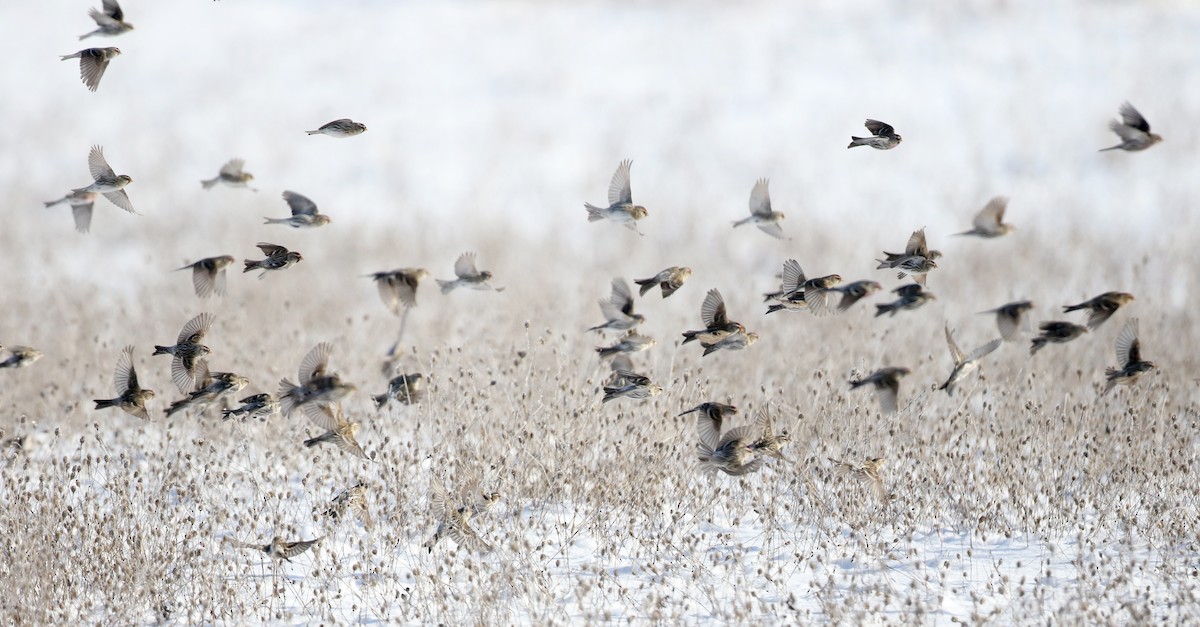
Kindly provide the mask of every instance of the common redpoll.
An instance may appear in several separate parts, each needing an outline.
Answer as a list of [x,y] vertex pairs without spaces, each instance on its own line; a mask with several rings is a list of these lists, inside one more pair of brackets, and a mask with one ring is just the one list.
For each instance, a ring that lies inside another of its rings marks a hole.
[[902,141],[902,137],[894,132],[894,128],[886,123],[870,119],[866,119],[864,125],[873,136],[864,138],[852,136],[848,148],[859,146],[869,146],[878,150],[889,150],[899,145]]
[[642,235],[635,222],[649,215],[645,207],[633,204],[631,193],[630,174],[632,160],[624,160],[619,165],[611,180],[608,195],[609,206],[604,208],[598,207],[585,202],[589,223],[607,219],[621,224]]
[[1121,120],[1112,120],[1109,125],[1110,130],[1120,137],[1121,143],[1111,147],[1099,150],[1104,151],[1118,149],[1129,151],[1139,151],[1144,150],[1162,141],[1162,136],[1150,132],[1150,126],[1147,120],[1128,102],[1124,102],[1120,108]]

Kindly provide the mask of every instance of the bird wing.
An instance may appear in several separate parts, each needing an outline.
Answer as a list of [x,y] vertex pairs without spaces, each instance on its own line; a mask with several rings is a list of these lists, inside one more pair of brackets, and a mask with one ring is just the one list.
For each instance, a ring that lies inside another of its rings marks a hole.
[[782,290],[785,294],[793,292],[799,289],[806,280],[804,272],[798,262],[793,259],[789,259],[784,262],[782,276]]
[[754,459],[736,468],[731,469],[723,468],[720,470],[731,476],[741,476],[758,471],[763,464],[763,459],[759,457],[755,457]]
[[781,227],[777,222],[768,222],[764,223],[757,223],[756,226],[763,232],[778,239],[786,239]]
[[715,288],[709,290],[702,304],[701,311],[702,320],[707,328],[724,325],[728,322],[727,317],[725,304],[719,291]]
[[974,362],[986,356],[996,350],[1001,345],[1002,341],[1001,339],[997,338],[977,348],[964,359],[965,362]]
[[286,255],[289,252],[288,249],[282,246],[264,242],[260,242],[255,245],[262,251],[262,253],[268,257],[273,257]]
[[321,537],[313,540],[292,542],[293,543],[283,543],[277,554],[284,559],[289,559],[303,553],[315,544],[320,541]]
[[[81,77],[85,85],[93,92],[97,90],[100,81],[107,67],[109,60],[99,53],[81,54],[80,59],[80,63]],[[107,163],[104,162],[102,154],[99,161],[107,168]],[[115,176],[110,167],[107,171],[110,176]],[[92,170],[94,178],[96,170],[94,165]],[[91,160],[89,157],[89,165],[92,165]],[[98,152],[95,147],[92,152]]]
[[333,349],[332,344],[327,342],[321,342],[307,353],[300,366],[298,376],[301,385],[305,385],[315,378],[324,374],[328,364],[328,359]]
[[334,442],[342,451],[356,456],[363,459],[369,459],[365,452],[353,437],[352,435],[346,434],[340,434],[341,437],[335,438]]
[[1138,318],[1131,318],[1123,327],[1116,341],[1116,352],[1119,367],[1123,368],[1135,361],[1140,361],[1140,349],[1138,337]]
[[176,344],[193,343],[198,343],[202,341],[212,324],[215,318],[213,314],[205,312],[198,315],[187,322],[180,332]]
[[336,432],[341,425],[346,421],[344,413],[340,405],[332,405],[324,403],[308,403],[304,405],[305,414],[313,424],[332,432]]
[[632,161],[627,159],[621,162],[615,172],[610,183],[608,195],[609,206],[632,203],[630,176],[630,170]]
[[135,347],[131,345],[124,348],[116,364],[114,372],[114,389],[118,395],[122,395],[129,390],[138,388],[138,382],[135,368],[133,364],[132,357]]
[[928,252],[924,227],[912,233],[906,245],[905,254],[908,256],[915,256],[928,257]]
[[716,449],[719,443],[720,439],[722,423],[722,418],[720,412],[706,411],[702,410],[697,413],[697,431],[701,443],[710,449]]
[[97,25],[103,28],[114,28],[118,26],[118,21],[111,16],[104,12],[99,11],[95,9],[91,9],[89,12],[89,16],[95,21]]
[[617,376],[624,380],[628,385],[639,386],[648,386],[651,382],[649,377],[627,370],[620,369],[615,371]]
[[880,382],[880,384],[877,388],[877,394],[883,413],[893,413],[897,411],[898,405],[899,378],[894,377],[888,377]]
[[632,293],[628,284],[623,278],[614,278],[612,281],[612,290],[610,298],[610,303],[627,316],[632,316],[634,312],[634,301]]
[[[97,181],[103,178],[116,179],[115,173],[106,160],[103,154],[103,147],[96,145],[91,148],[88,159],[89,168],[92,178]],[[92,57],[80,57],[84,63],[92,59]],[[99,81],[98,76],[94,80]]]
[[1120,112],[1123,123],[1127,126],[1138,130],[1144,133],[1149,133],[1150,126],[1147,120],[1128,101],[1121,105]]
[[973,225],[977,230],[991,231],[1001,224],[1006,208],[1008,201],[1007,197],[999,196],[991,199],[978,213],[975,217]]
[[72,206],[72,212],[75,225],[77,231],[85,234],[89,232],[93,209],[93,203],[85,204]]
[[437,479],[430,480],[429,493],[429,497],[430,507],[435,517],[440,519],[444,519],[447,513],[453,509],[451,505],[448,493],[444,485]]
[[293,216],[305,215],[308,216],[316,216],[319,212],[316,204],[308,198],[300,194],[289,191],[283,191],[282,196],[289,206]]
[[104,14],[116,21],[123,21],[123,11],[116,0],[103,0],[102,5]]
[[472,278],[480,275],[475,262],[476,256],[474,252],[465,252],[455,261],[454,271],[457,277],[462,278]]
[[1015,317],[1002,309],[996,312],[997,324],[1002,337],[1006,340],[1011,341],[1016,341],[1019,337],[1019,321],[1021,314],[1018,313]]
[[[239,158],[233,158],[220,168],[219,174],[224,176],[237,177],[242,174],[245,161]],[[285,192],[286,195],[289,192]]]
[[951,331],[948,324],[944,328],[946,340],[955,365],[961,364],[964,360],[964,355],[962,351],[955,342]]
[[120,188],[119,190],[103,193],[104,197],[117,206],[131,213],[137,213],[133,207],[131,202],[125,190]]
[[894,134],[894,128],[888,124],[877,120],[867,119],[863,125],[875,136],[886,136]]
[[215,279],[219,271],[206,267],[202,264],[195,264],[193,267],[193,282],[195,291],[199,296],[204,297],[211,295],[215,287]]
[[401,294],[400,292],[402,285],[399,279],[395,274],[386,273],[382,273],[376,276],[375,280],[380,298],[387,308],[394,314],[399,315],[400,311]]
[[760,178],[755,184],[752,189],[749,201],[749,210],[752,215],[766,217],[772,215],[772,211],[768,188],[769,181],[765,178]]

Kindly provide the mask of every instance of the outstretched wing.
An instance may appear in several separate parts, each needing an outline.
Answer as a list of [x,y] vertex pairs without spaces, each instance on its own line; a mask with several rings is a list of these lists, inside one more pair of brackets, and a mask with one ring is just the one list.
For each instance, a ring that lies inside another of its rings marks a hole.
[[611,180],[609,189],[608,198],[610,206],[624,204],[632,203],[630,176],[630,170],[632,161],[627,159],[620,163]]

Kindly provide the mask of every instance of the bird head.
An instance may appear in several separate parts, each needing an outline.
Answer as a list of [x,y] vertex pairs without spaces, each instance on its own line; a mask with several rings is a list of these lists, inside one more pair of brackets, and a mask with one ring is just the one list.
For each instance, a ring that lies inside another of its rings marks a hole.
[[289,251],[287,257],[290,262],[298,262],[303,260],[302,255],[298,252],[293,251]]
[[122,186],[127,185],[133,182],[133,180],[130,176],[126,175],[118,175],[116,178],[116,182],[122,185]]
[[630,215],[635,219],[641,219],[647,217],[648,213],[647,209],[645,207],[638,205],[632,205],[629,210]]
[[492,279],[493,274],[491,271],[485,270],[480,272],[480,277],[485,281]]

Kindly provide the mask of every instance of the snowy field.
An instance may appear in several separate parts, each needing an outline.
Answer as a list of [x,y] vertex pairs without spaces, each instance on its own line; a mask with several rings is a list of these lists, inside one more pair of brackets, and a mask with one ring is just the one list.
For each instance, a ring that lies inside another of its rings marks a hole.
[[[129,0],[121,4],[136,29],[115,39],[89,39],[88,0],[0,4],[11,53],[3,67],[0,252],[0,344],[36,346],[45,356],[30,367],[0,371],[0,622],[34,623],[732,624],[1189,623],[1200,621],[1200,372],[1198,316],[1200,93],[1200,5],[1186,1],[672,2]],[[182,395],[171,380],[170,358],[150,354],[199,312],[213,312],[210,367],[250,378],[240,396],[276,391],[314,345],[332,342],[331,367],[359,389],[342,403],[370,460],[301,442],[322,433],[299,412],[243,422],[163,410]],[[811,274],[902,284],[872,261],[922,227],[943,255],[928,284],[937,301],[893,318],[871,316],[884,291],[838,316],[762,312],[785,259],[794,258]],[[669,300],[652,291],[635,304],[657,346],[634,356],[635,369],[666,388],[657,398],[599,402],[610,369],[592,350],[617,338],[590,333],[613,278],[641,279],[673,264],[693,267],[693,277]],[[1034,300],[1033,320],[1084,320],[1060,309],[1112,289],[1137,297],[1093,333],[1029,356],[1028,339],[1003,345],[951,396],[936,389],[953,367],[942,333],[947,323],[967,351],[998,336],[994,317],[976,313],[1018,299]],[[736,404],[740,426],[767,410],[792,441],[759,472],[738,478],[699,472],[695,414],[676,415],[707,400]],[[101,144],[141,216],[98,200],[90,234],[75,233],[68,208],[41,205],[88,183],[87,150]],[[425,550],[438,522],[429,493],[436,480],[457,494],[499,491],[500,507],[471,521],[489,553],[443,541]],[[710,287],[722,291],[732,317],[763,337],[747,350],[709,355],[682,340]],[[384,363],[399,326],[365,274],[403,267],[427,267],[396,361]],[[587,223],[583,202],[602,204],[615,166],[632,158],[633,199],[650,210],[639,235],[614,223]],[[1101,396],[1121,325],[1139,318],[1143,355],[1159,367],[1132,386]],[[143,386],[156,391],[150,423],[90,401],[113,397],[112,368],[128,344]],[[1129,99],[1166,140],[1143,153],[1096,152],[1117,142],[1106,126]],[[183,265],[215,254],[236,256],[225,298],[197,299]],[[1014,234],[993,241],[952,237],[992,196],[1007,195]],[[729,223],[745,216],[751,186],[765,176],[789,241]],[[437,292],[462,251],[474,251],[502,292]],[[896,415],[881,415],[874,393],[847,384],[884,366],[908,366]],[[238,270],[264,240],[303,252],[303,262],[260,281]],[[285,215],[284,189],[310,196],[333,223],[299,232],[261,220]],[[77,61],[57,58],[88,46],[120,46],[96,94],[80,85]],[[866,117],[891,122],[905,141],[891,152],[844,148]],[[394,372],[424,373],[429,387],[421,403],[373,405]],[[335,494],[363,481],[374,526],[323,515]],[[259,192],[199,186],[233,156],[243,158]],[[883,457],[883,500],[833,462]],[[288,563],[241,546],[273,538],[323,540]],[[366,134],[343,140],[303,133],[341,116],[367,124]]]

